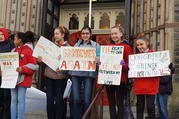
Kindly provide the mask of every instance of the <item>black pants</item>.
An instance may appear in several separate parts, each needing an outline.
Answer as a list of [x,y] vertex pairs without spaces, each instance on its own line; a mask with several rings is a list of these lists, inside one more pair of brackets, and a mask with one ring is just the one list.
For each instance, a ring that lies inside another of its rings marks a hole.
[[67,106],[66,104],[66,100],[63,99],[63,96],[65,88],[67,83],[67,79],[60,79],[54,80],[56,79],[48,79],[50,78],[46,79],[46,87],[47,103],[47,113],[48,119],[65,119],[66,117],[66,110]]
[[11,94],[10,89],[4,89],[0,88],[0,119],[10,119],[10,110],[11,98]]
[[154,105],[155,99],[155,95],[137,95],[137,106],[136,104],[137,108],[136,111],[137,109],[137,119],[143,119],[143,117],[145,106],[145,99],[146,97],[147,111],[148,115],[148,119],[155,119],[155,103]]
[[[123,119],[124,115],[124,97],[126,93],[127,90],[126,89],[125,84],[121,84],[120,86],[114,86],[106,85],[106,89],[108,98],[109,105],[110,115],[110,119]],[[117,110],[116,108],[117,105]]]

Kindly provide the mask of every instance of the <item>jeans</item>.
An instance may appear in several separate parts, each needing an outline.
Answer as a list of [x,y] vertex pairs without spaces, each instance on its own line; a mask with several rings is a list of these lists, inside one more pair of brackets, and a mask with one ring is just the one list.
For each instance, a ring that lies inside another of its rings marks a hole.
[[[83,114],[86,110],[90,104],[91,102],[93,86],[94,82],[94,78],[86,77],[84,77],[72,76],[71,81],[72,79],[72,118],[75,119],[81,119]],[[86,118],[89,119],[90,117],[90,113],[89,116]],[[83,105],[82,103],[83,100]],[[83,85],[83,89],[82,87]],[[82,89],[84,90],[81,90]]]
[[48,119],[65,119],[66,115],[66,111],[67,107],[66,100],[64,99],[63,98],[64,91],[67,83],[67,79],[51,79],[47,78],[46,81],[46,88],[47,104],[47,113]]
[[126,93],[126,88],[124,84],[119,85],[121,86],[108,85],[104,86],[106,87],[106,90],[108,98],[109,105],[110,115],[110,119],[123,119],[124,117],[124,97],[127,92]]
[[155,119],[155,95],[137,95],[137,106],[136,104],[137,108],[136,111],[137,109],[137,119],[143,119],[143,117],[145,106],[145,101],[146,99],[147,107],[148,119]]
[[16,88],[12,89],[11,90],[11,119],[24,119],[25,109],[25,104],[26,92],[27,88],[26,87],[16,86]]
[[167,108],[168,104],[167,106],[168,102],[168,94],[157,94],[157,105],[159,113],[159,119],[168,119],[168,110]]

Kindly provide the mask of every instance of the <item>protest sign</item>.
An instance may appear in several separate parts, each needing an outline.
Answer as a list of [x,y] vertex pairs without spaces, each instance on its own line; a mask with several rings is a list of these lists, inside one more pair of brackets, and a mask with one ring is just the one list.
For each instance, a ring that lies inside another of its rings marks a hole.
[[122,70],[122,65],[120,65],[120,62],[123,58],[123,48],[124,50],[123,46],[101,46],[100,55],[100,59],[101,65],[99,66],[98,79],[98,84],[115,85],[120,85],[121,76]]
[[55,71],[56,71],[59,65],[59,58],[60,52],[60,48],[57,46],[52,42],[45,38],[41,36],[36,45],[33,52],[33,56],[37,58],[39,56],[40,56],[42,57],[42,61],[52,69]]
[[85,71],[95,71],[96,69],[96,64],[95,60],[96,56],[96,49],[94,48],[88,48],[82,47],[84,48],[76,47],[61,47],[61,55],[59,69],[62,70],[68,70]]
[[144,77],[152,77],[161,76],[170,75],[170,71],[168,67],[168,66],[170,63],[169,51],[162,51],[158,52],[146,53],[131,55],[129,57],[129,72],[128,74],[129,78]]
[[18,76],[18,72],[16,70],[18,66],[19,68],[19,56],[17,52],[13,52],[9,53],[0,53],[0,64],[2,73],[2,77],[1,88],[15,88]]

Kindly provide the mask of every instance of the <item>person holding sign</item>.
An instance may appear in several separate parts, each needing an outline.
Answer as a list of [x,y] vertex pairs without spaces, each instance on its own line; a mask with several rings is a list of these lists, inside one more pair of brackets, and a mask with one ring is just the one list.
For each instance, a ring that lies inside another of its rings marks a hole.
[[[148,115],[147,119],[155,119],[155,95],[157,94],[159,86],[159,77],[149,77],[145,78],[139,77],[141,78],[135,78],[134,81],[134,92],[137,97],[137,101],[136,108],[137,112],[136,119],[143,119],[143,115],[145,107],[145,100],[147,104],[147,111]],[[154,52],[153,50],[149,50],[149,45],[150,47],[149,41],[146,37],[142,36],[138,36],[136,40],[136,47],[137,53],[147,53]]]
[[[67,100],[63,99],[63,96],[67,82],[69,75],[68,76],[68,71],[57,70],[55,71],[48,66],[46,66],[44,74],[46,78],[46,87],[47,105],[47,113],[48,119],[65,119],[66,115],[66,107],[67,109],[66,101]],[[55,44],[60,47],[63,46],[70,46],[69,43],[69,38],[70,38],[68,29],[63,26],[58,26],[54,31],[54,35],[53,39]],[[40,55],[37,60],[39,62],[43,61],[42,60],[42,58]],[[53,52],[52,53],[53,55]]]
[[[120,85],[107,85],[105,86],[106,88],[109,105],[110,117],[112,119],[122,119],[126,118],[124,116],[124,95],[125,97],[127,93],[126,84],[128,80],[127,76],[128,70],[128,57],[131,53],[132,55],[132,48],[123,40],[125,40],[124,37],[125,36],[124,29],[121,25],[117,25],[117,26],[112,27],[111,32],[111,40],[112,44],[108,44],[108,45],[113,46],[122,46],[124,47],[123,60],[121,61],[119,61],[122,66],[122,70],[121,81]],[[117,105],[117,109],[116,111],[116,107]]]
[[159,88],[159,92],[158,92],[156,100],[157,100],[157,105],[159,113],[159,119],[166,119],[170,118],[168,116],[168,96],[172,94],[173,89],[172,82],[172,75],[175,71],[175,68],[173,67],[173,63],[170,63],[169,68],[171,72],[171,75],[165,76],[160,77]]
[[[71,71],[70,74],[71,74],[72,86],[72,118],[75,119],[81,119],[83,114],[86,110],[90,104],[91,103],[92,95],[93,85],[97,75],[96,71]],[[75,47],[86,47],[95,48],[99,46],[97,43],[91,40],[92,32],[90,27],[83,27],[81,31],[81,35],[82,41],[75,44]],[[82,91],[81,91],[82,87],[81,89],[82,85],[84,90]],[[84,93],[81,97],[81,92],[83,92]],[[83,106],[82,105],[81,102],[83,99]],[[88,119],[90,118],[90,114],[87,118]],[[82,110],[82,106],[83,107],[83,109],[85,110]]]
[[26,92],[27,88],[31,87],[32,83],[32,78],[35,71],[36,70],[37,70],[36,60],[32,55],[32,49],[31,49],[26,45],[27,41],[25,37],[25,34],[21,32],[18,32],[15,36],[15,38],[14,43],[16,47],[14,50],[16,52],[18,52],[19,56],[19,67],[15,70],[20,73],[19,74],[17,84],[15,88],[13,89],[11,89],[11,119],[24,119],[25,109],[25,104]]
[[35,40],[34,36],[36,35],[31,31],[26,31],[25,34],[25,38],[27,39],[27,43],[25,45],[29,46],[32,50],[34,49],[33,44]]
[[[11,100],[10,89],[6,89],[0,88],[0,119],[10,119],[10,106]],[[11,50],[15,47],[13,41],[8,39],[8,31],[6,29],[2,28],[0,28],[0,53],[11,52]],[[0,86],[1,84],[1,77],[2,79],[1,74],[1,68],[0,71]]]

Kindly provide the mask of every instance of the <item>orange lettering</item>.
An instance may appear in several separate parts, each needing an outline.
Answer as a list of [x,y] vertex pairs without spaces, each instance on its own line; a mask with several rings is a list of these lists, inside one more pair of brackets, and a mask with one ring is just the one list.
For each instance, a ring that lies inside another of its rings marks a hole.
[[62,69],[63,69],[63,66],[66,70],[67,68],[66,62],[65,59],[62,63],[61,67],[59,68]]
[[75,61],[75,65],[73,69],[76,69],[77,66],[77,69],[80,69],[80,66],[79,61]]
[[88,64],[88,69],[89,71],[91,67],[92,70],[94,70],[96,66],[96,62],[94,61],[89,61]]

